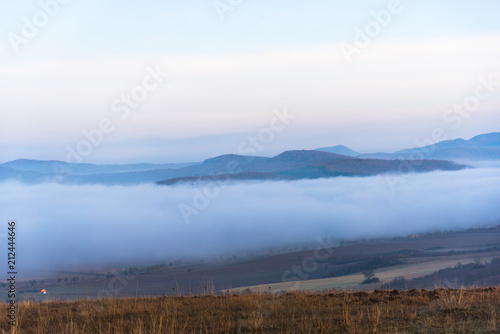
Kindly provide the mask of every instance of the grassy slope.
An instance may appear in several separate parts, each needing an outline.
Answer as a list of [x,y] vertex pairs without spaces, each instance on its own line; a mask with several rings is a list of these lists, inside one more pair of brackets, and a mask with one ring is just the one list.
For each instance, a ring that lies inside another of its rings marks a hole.
[[[277,295],[264,294],[212,295],[181,297],[160,297],[117,299],[106,299],[93,301],[61,302],[56,301],[43,303],[25,302],[19,305],[19,323],[16,333],[348,333],[498,333],[497,317],[500,311],[500,289],[496,288],[472,289],[423,291],[416,290],[404,291],[384,291],[348,293],[292,293]],[[10,330],[7,321],[1,321],[0,330],[5,333]],[[6,319],[7,307],[0,307],[0,317]]]

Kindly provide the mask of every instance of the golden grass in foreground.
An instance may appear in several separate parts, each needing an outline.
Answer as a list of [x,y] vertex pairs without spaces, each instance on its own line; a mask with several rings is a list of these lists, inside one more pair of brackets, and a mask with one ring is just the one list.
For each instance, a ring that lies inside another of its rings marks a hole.
[[115,299],[92,301],[60,302],[56,301],[43,303],[25,302],[19,304],[18,315],[19,325],[13,331],[7,323],[6,304],[2,307],[0,329],[2,333],[343,333],[500,333],[500,327],[497,320],[500,311],[500,288],[438,290],[385,291],[344,293],[340,292],[326,293],[291,293],[280,295],[261,294],[188,296],[182,297],[160,297]]

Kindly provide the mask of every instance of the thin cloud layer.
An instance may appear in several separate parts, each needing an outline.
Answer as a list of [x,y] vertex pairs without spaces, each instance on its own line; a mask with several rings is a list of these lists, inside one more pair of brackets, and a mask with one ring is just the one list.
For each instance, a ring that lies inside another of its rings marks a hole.
[[[480,37],[465,37],[379,41],[375,39],[352,65],[347,63],[338,44],[331,42],[250,53],[215,54],[211,53],[160,54],[155,56],[119,55],[76,60],[41,60],[28,63],[0,63],[0,98],[7,113],[0,115],[0,144],[7,147],[0,152],[0,161],[14,160],[20,157],[63,160],[67,154],[66,145],[73,147],[99,126],[103,119],[113,120],[114,130],[104,136],[104,144],[98,146],[85,162],[108,163],[133,159],[131,152],[120,150],[121,145],[139,147],[132,154],[150,162],[162,156],[163,162],[175,160],[196,161],[211,155],[228,142],[223,137],[208,144],[205,137],[252,133],[267,125],[273,109],[286,107],[298,117],[292,126],[280,136],[281,150],[303,147],[311,148],[339,144],[344,144],[360,151],[397,150],[413,146],[416,139],[427,138],[429,125],[452,126],[442,120],[445,112],[474,92],[480,77],[495,76],[495,82],[499,81],[497,68],[500,55],[500,34],[492,34]],[[446,133],[450,138],[467,137],[497,130],[499,94],[491,94],[466,120],[468,125]],[[150,67],[169,73],[155,89],[146,91],[146,98],[132,102],[133,108],[124,118],[123,103],[114,103],[142,84]],[[194,144],[180,146],[171,141],[188,139]],[[234,151],[239,143],[235,142],[228,148]],[[20,100],[20,94],[31,98]]]
[[393,236],[500,223],[500,168],[480,168],[454,172],[441,172],[409,175],[392,191],[384,176],[364,178],[342,178],[287,182],[243,183],[222,188],[206,207],[190,217],[190,224],[186,224],[179,210],[179,204],[191,205],[197,189],[203,192],[203,186],[196,188],[189,186],[168,187],[149,185],[126,187],[42,185],[30,186],[14,183],[1,183],[0,210],[4,219],[15,219],[18,225],[17,232],[18,267],[26,272],[59,267],[114,264],[118,262],[157,261],[195,257],[207,257],[242,251],[251,251],[297,243],[312,242],[319,237],[331,236],[341,239]]

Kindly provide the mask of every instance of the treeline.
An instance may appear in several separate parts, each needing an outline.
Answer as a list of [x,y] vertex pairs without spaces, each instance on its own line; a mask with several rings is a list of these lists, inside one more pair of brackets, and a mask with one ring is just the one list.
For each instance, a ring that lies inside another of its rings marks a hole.
[[341,268],[325,276],[324,278],[335,277],[343,276],[375,269],[397,265],[403,263],[400,259],[404,256],[401,254],[387,254],[374,257],[366,258],[356,263],[348,265],[345,265]]

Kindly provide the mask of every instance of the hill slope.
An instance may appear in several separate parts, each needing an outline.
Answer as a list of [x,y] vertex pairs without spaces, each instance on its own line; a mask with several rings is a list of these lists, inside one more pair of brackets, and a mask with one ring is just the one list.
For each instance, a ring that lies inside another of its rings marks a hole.
[[401,150],[394,153],[387,153],[365,154],[358,156],[364,158],[395,159],[433,159],[456,160],[500,160],[500,133],[495,133],[484,134],[473,137],[469,140],[459,139],[442,141],[434,144],[422,147]]
[[336,145],[338,146],[329,147],[325,147],[316,149],[316,151],[321,151],[338,154],[355,157],[361,154],[361,153],[355,151],[345,146],[341,145]]
[[[229,154],[208,159],[199,164],[165,164],[161,165],[151,164],[115,165],[73,164],[57,161],[18,160],[5,163],[0,165],[0,180],[12,179],[27,183],[54,182],[69,184],[87,184],[128,185],[158,182],[169,185],[181,182],[207,181],[213,179],[212,175],[227,175],[226,179],[237,180],[292,180],[342,176],[370,176],[385,173],[397,173],[408,168],[401,167],[409,163],[392,159],[363,159],[355,157],[321,151],[296,150],[284,152],[272,158]],[[467,167],[449,161],[433,160],[423,160],[417,163],[411,163],[415,172],[424,172],[436,170],[459,170]],[[484,143],[484,138],[479,140]]]
[[[404,162],[397,160],[363,159],[319,151],[302,151],[287,151],[273,158],[258,158],[235,156],[225,156],[207,160],[204,164],[177,170],[180,175],[158,182],[159,184],[168,185],[185,182],[220,180],[289,180],[310,179],[343,176],[371,176],[386,173],[396,173],[403,169]],[[466,166],[447,161],[429,160],[423,160],[413,164],[415,172],[426,172],[436,170],[459,170],[465,168]],[[221,169],[214,173],[214,161]],[[223,174],[216,177],[210,176],[214,174]],[[226,167],[232,165],[231,169]]]

